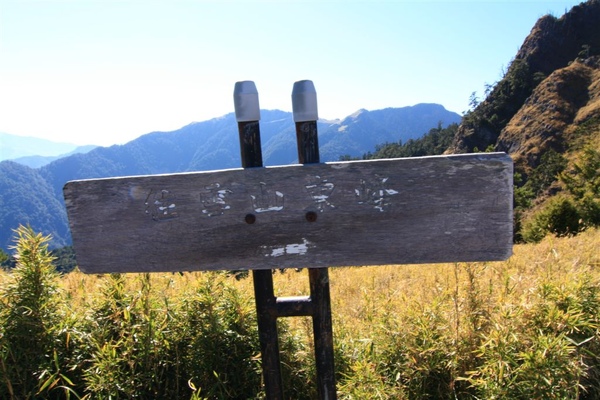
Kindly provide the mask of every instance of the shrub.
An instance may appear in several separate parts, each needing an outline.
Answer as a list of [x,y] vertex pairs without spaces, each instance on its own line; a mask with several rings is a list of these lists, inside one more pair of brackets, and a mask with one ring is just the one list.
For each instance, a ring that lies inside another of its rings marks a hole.
[[467,379],[475,390],[477,398],[494,399],[596,399],[600,393],[598,382],[599,368],[598,347],[600,343],[598,313],[600,305],[599,287],[584,273],[580,278],[560,285],[553,281],[541,282],[537,287],[532,304],[528,307],[516,307],[510,304],[504,306],[502,311],[493,316],[490,331],[482,333],[483,341],[476,353],[483,363],[475,370],[470,372]]
[[563,236],[571,234],[575,234],[580,231],[580,224],[581,216],[579,211],[575,204],[569,197],[563,196],[556,196],[549,199],[540,210],[533,214],[530,218],[523,222],[522,233],[523,239],[527,242],[540,242],[549,232],[558,236]]
[[435,299],[431,306],[410,310],[409,319],[396,329],[388,331],[388,336],[384,340],[385,345],[383,349],[384,371],[390,384],[397,384],[409,399],[454,399],[453,384],[455,369],[455,358],[453,353],[456,348],[447,309],[443,298]]
[[57,277],[48,248],[50,237],[37,234],[29,227],[20,226],[16,231],[15,250],[16,265],[11,275],[1,290],[0,317],[0,397],[8,399],[23,399],[34,398],[43,392],[45,397],[51,397],[49,391],[58,388],[70,393],[68,387],[70,379],[60,372],[61,368],[59,356],[62,352],[60,340],[61,320],[57,294],[58,286]]
[[260,349],[255,314],[252,303],[231,286],[227,284],[221,275],[203,274],[203,279],[200,285],[183,299],[183,304],[178,314],[180,319],[177,324],[177,352],[181,362],[181,368],[187,375],[181,377],[186,381],[201,389],[202,395],[217,399],[244,399],[255,398],[261,391],[261,370],[259,360]]
[[600,226],[600,152],[591,146],[586,146],[583,150],[579,162],[575,163],[571,170],[560,175],[561,180],[569,192],[575,200],[582,219],[582,223],[586,226]]
[[171,313],[167,303],[161,308],[151,294],[150,274],[135,275],[141,287],[136,291],[126,290],[126,276],[119,274],[111,274],[103,277],[104,282],[98,300],[90,306],[91,311],[87,313],[84,340],[88,352],[85,362],[85,387],[87,391],[103,398],[128,398],[133,393],[142,398],[174,398],[174,390],[175,384],[171,375],[175,361],[171,351],[173,338],[168,329]]

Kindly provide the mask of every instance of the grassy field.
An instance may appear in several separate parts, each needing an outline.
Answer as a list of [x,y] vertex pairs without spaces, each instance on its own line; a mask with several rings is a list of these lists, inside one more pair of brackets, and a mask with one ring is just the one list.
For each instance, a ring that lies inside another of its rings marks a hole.
[[[339,399],[600,399],[600,230],[589,230],[574,237],[548,237],[539,244],[515,245],[513,256],[507,262],[334,268],[330,272],[338,395]],[[61,276],[54,275],[42,236],[23,229],[17,248],[21,265],[14,271],[0,274],[1,287],[0,320],[0,398],[120,398],[243,399],[262,398],[260,359],[251,278],[239,278],[227,273],[88,275],[76,272]],[[287,399],[316,398],[311,338],[312,326],[309,318],[280,319],[280,343]],[[274,272],[277,296],[308,295],[307,271]]]

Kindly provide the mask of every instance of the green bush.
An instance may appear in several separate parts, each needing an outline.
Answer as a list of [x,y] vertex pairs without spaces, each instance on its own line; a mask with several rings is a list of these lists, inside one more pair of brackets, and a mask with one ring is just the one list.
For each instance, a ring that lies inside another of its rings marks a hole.
[[[140,290],[133,292],[126,289],[126,276],[118,274],[105,275],[99,299],[88,307],[92,310],[87,313],[86,324],[82,334],[87,352],[82,366],[85,372],[85,391],[101,398],[130,398],[132,393],[141,398],[177,398],[176,384],[173,378],[176,360],[173,356],[172,348],[174,339],[169,329],[169,325],[172,315],[168,303],[160,303],[154,299],[151,292],[150,275],[145,273],[134,277],[139,280]],[[185,393],[189,398],[190,390],[186,384]]]
[[600,152],[591,146],[584,147],[579,163],[575,163],[572,169],[560,175],[561,180],[569,192],[575,200],[582,219],[582,223],[586,226],[600,226]]
[[456,345],[445,300],[441,298],[435,301],[431,306],[410,310],[410,317],[407,321],[403,321],[393,329],[388,330],[382,344],[382,371],[391,387],[398,386],[397,390],[401,390],[408,399],[451,399],[456,397],[453,388],[453,381],[455,377],[455,355]]
[[598,314],[600,305],[599,286],[583,274],[582,278],[565,285],[557,285],[551,282],[541,282],[537,288],[532,306],[528,308],[505,305],[502,312],[493,317],[489,331],[482,333],[482,344],[476,354],[483,361],[480,366],[469,373],[467,379],[475,390],[476,398],[496,399],[596,399],[600,395],[598,347],[600,343]]
[[20,226],[16,231],[16,244],[13,248],[16,253],[16,265],[7,281],[0,291],[0,397],[7,399],[26,399],[38,397],[51,398],[58,392],[69,394],[70,378],[62,372],[61,360],[66,344],[60,340],[66,337],[61,334],[63,319],[59,313],[59,306],[57,294],[58,277],[52,264],[53,259],[48,249],[49,238],[36,233],[29,227]]
[[540,167],[545,166],[541,174],[536,169],[526,184],[519,188],[515,189],[515,207],[526,207],[530,205],[530,201],[537,193],[532,187],[546,188],[551,181],[551,177],[557,174],[566,189],[566,194],[555,196],[547,200],[543,206],[526,220],[522,221],[521,236],[527,242],[538,242],[549,233],[561,236],[578,233],[583,229],[600,225],[600,152],[592,147],[587,145],[583,150],[579,161],[570,169],[564,172],[564,160],[555,155],[548,156]]
[[200,388],[203,395],[213,399],[244,399],[255,398],[262,389],[261,385],[260,350],[255,313],[252,303],[218,276],[213,280],[210,274],[206,274],[203,284],[187,295],[179,312],[179,319],[176,324],[177,334],[177,352],[181,362],[181,369],[187,373],[183,377],[185,382],[190,381],[196,387]]
[[579,233],[581,227],[580,223],[581,215],[575,204],[569,197],[563,196],[556,196],[549,199],[540,210],[533,214],[530,218],[523,222],[522,233],[523,239],[527,242],[540,242],[549,232],[558,236],[562,236]]
[[5,262],[9,259],[9,255],[7,254],[0,248],[0,265]]

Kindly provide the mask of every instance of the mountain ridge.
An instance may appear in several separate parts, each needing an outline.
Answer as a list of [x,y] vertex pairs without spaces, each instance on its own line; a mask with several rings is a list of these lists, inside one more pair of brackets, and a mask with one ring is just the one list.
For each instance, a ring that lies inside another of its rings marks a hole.
[[[236,168],[241,166],[238,132],[234,112],[205,121],[191,123],[177,130],[168,132],[152,132],[141,136],[125,144],[106,147],[98,147],[85,154],[76,154],[56,160],[37,169],[18,168],[11,164],[7,168],[4,162],[0,162],[0,205],[10,202],[15,214],[20,216],[19,224],[29,224],[35,229],[53,236],[52,247],[60,247],[70,243],[66,213],[63,206],[62,189],[66,181],[120,176],[143,175]],[[381,142],[405,141],[420,137],[437,124],[449,125],[460,121],[460,116],[435,103],[413,106],[361,112],[350,119],[346,118],[338,121],[318,121],[319,138],[321,161],[335,161],[344,156],[360,157]],[[260,126],[264,165],[268,166],[292,164],[297,162],[296,136],[292,113],[278,110],[262,110]],[[0,248],[7,248],[10,243],[11,229],[15,229],[15,219],[0,215]],[[17,171],[44,182],[41,192],[32,194],[35,189],[17,178]],[[52,219],[42,218],[38,211],[43,205],[51,207],[55,214]],[[24,208],[19,208],[19,192],[14,186],[22,186]],[[348,128],[338,131],[343,121],[348,122]],[[56,201],[61,205],[60,211],[55,210]],[[7,199],[5,193],[11,192],[13,198]]]
[[33,168],[39,168],[61,158],[67,157],[74,154],[82,153],[86,153],[99,146],[93,145],[85,145],[83,146],[78,146],[73,150],[67,153],[60,154],[55,156],[46,156],[36,155],[24,156],[15,158],[9,160]]
[[79,146],[75,144],[71,143],[56,141],[30,136],[23,136],[11,134],[4,132],[0,132],[0,161],[9,160],[14,160],[26,157],[56,157],[65,156],[75,151],[82,151],[92,145]]
[[[494,85],[488,96],[464,117],[454,141],[446,153],[461,153],[470,152],[476,149],[482,150],[496,145],[501,132],[517,112],[521,109],[536,87],[554,71],[566,67],[579,57],[586,58],[600,53],[600,0],[589,0],[576,6],[559,18],[549,15],[541,17],[536,23],[520,47],[502,79]],[[532,165],[539,163],[539,158],[531,159]]]
[[577,126],[587,121],[600,117],[600,55],[571,63],[568,67],[558,69],[534,89],[533,93],[501,132],[498,138],[496,149],[511,154],[518,168],[524,172],[528,172],[537,165],[543,153],[552,150],[563,154],[574,140],[575,130]]
[[600,226],[600,0],[589,0],[574,7],[560,18],[545,16],[539,19],[523,43],[502,79],[490,88],[486,98],[465,114],[453,140],[446,153],[458,153],[493,150],[507,152],[514,160],[514,192],[515,240],[540,241],[546,234],[565,235],[575,234],[589,227]]

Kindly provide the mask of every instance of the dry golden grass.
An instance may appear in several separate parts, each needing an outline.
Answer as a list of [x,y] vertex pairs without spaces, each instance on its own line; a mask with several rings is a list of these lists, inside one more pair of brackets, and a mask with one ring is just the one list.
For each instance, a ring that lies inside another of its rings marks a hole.
[[[600,229],[591,229],[574,237],[557,238],[550,235],[539,244],[523,244],[514,246],[514,255],[506,262],[411,265],[393,265],[362,267],[334,268],[329,269],[332,308],[335,329],[343,329],[344,333],[356,338],[363,338],[376,333],[375,323],[391,316],[400,320],[414,309],[427,305],[444,296],[449,297],[448,312],[459,314],[464,311],[473,290],[479,290],[481,296],[488,299],[491,307],[510,302],[516,306],[527,307],[534,290],[542,281],[555,282],[567,282],[575,280],[583,273],[590,273],[596,281],[600,282]],[[307,271],[287,270],[283,273],[277,272],[274,277],[276,296],[309,295]],[[287,319],[291,327],[307,333],[307,320],[300,318]],[[237,287],[252,295],[252,279],[247,279],[234,283]],[[460,319],[460,315],[453,315],[454,320]]]
[[590,76],[591,83],[588,89],[588,95],[589,99],[586,105],[581,108],[578,112],[574,122],[577,123],[583,122],[600,114],[600,69],[596,69],[591,71]]
[[[600,279],[600,229],[591,229],[576,236],[559,238],[549,236],[539,244],[515,244],[513,256],[505,262],[407,265],[394,265],[336,268],[329,269],[332,310],[334,320],[341,321],[351,330],[362,331],[369,320],[375,320],[384,313],[392,311],[400,315],[407,307],[417,304],[425,304],[444,294],[457,295],[458,299],[465,297],[470,273],[475,275],[480,286],[485,285],[491,299],[499,302],[508,290],[513,294],[519,294],[525,299],[540,280],[563,281],[586,272]],[[251,277],[239,280],[228,274],[195,272],[182,274],[162,273],[151,274],[153,292],[160,297],[174,299],[180,297],[202,279],[226,279],[246,296],[253,297],[253,283]],[[88,303],[93,300],[103,284],[102,276],[82,274],[76,271],[61,278],[61,286],[67,293],[74,307]],[[285,270],[273,273],[276,296],[300,296],[309,294],[308,271]],[[127,274],[127,283],[132,290],[139,290],[140,284],[137,274]]]
[[[373,322],[390,315],[399,318],[410,309],[430,303],[441,296],[450,296],[456,307],[464,308],[464,303],[474,288],[484,293],[491,303],[496,304],[506,301],[516,302],[518,298],[524,306],[533,289],[542,281],[566,282],[585,272],[600,280],[600,229],[591,229],[574,237],[557,238],[550,235],[539,244],[528,244],[514,245],[514,255],[505,262],[407,265],[394,265],[336,268],[329,269],[332,310],[335,328],[343,326],[344,332],[358,338],[373,333]],[[162,301],[169,298],[174,304],[205,279],[226,280],[248,298],[254,297],[252,276],[239,280],[228,274],[207,272],[196,272],[183,274],[155,273],[150,276],[153,295]],[[87,275],[76,271],[61,277],[60,284],[72,307],[77,308],[91,304],[98,295],[104,283],[104,277],[97,275]],[[308,271],[286,270],[274,273],[275,294],[280,297],[309,295]],[[141,274],[127,274],[127,291],[134,292],[141,290]],[[302,318],[292,318],[287,321],[292,328],[297,327],[306,333],[308,321]],[[2,280],[7,274],[0,274]]]
[[550,149],[563,146],[563,139],[567,145],[572,145],[577,138],[573,136],[579,125],[592,118],[600,115],[600,70],[598,65],[587,65],[581,62],[575,62],[567,67],[557,70],[536,87],[528,100],[512,118],[503,130],[500,138],[505,142],[512,143],[517,148],[511,151],[511,155],[518,170],[528,173],[535,167],[531,162]]

